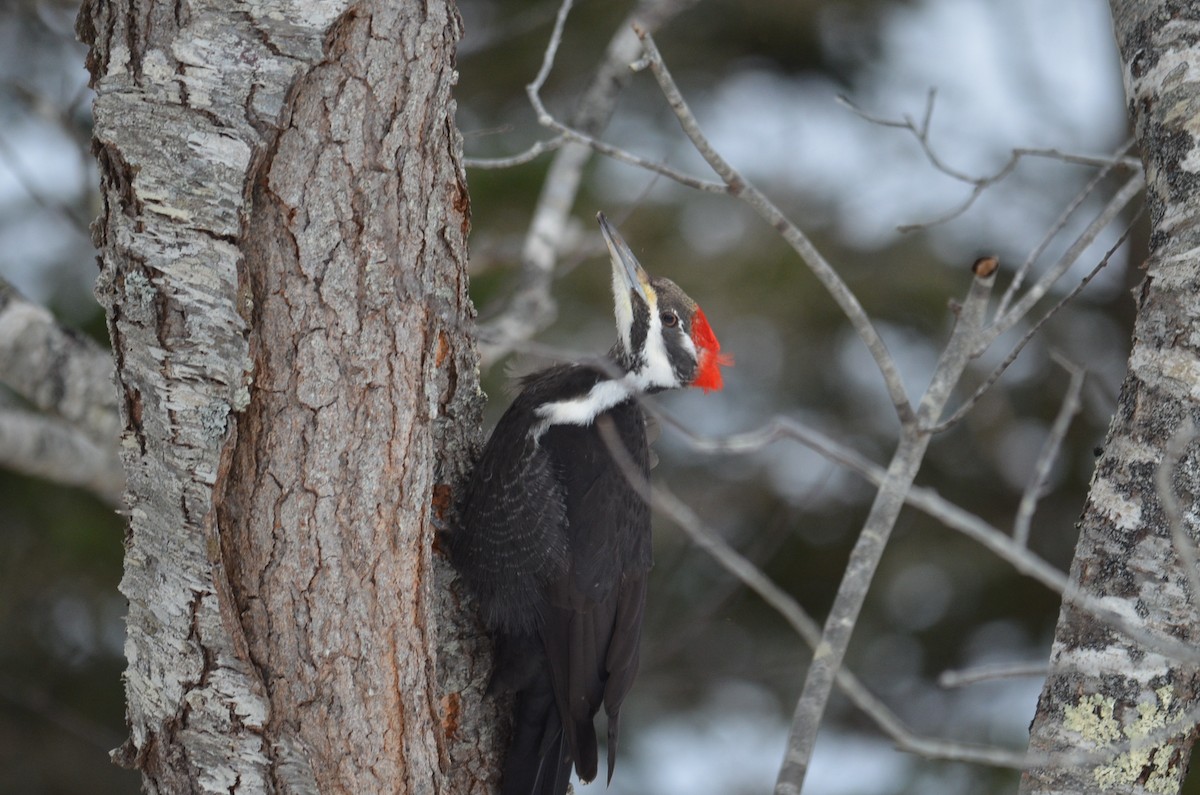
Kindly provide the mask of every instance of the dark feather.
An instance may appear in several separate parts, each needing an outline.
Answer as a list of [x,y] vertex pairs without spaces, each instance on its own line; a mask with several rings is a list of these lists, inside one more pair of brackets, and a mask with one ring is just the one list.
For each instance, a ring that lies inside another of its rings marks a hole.
[[513,739],[504,772],[503,795],[562,795],[571,761],[583,781],[596,777],[598,765],[594,716],[603,705],[608,716],[609,778],[614,764],[619,708],[636,674],[647,575],[651,566],[650,509],[643,495],[615,460],[596,426],[610,424],[635,466],[635,479],[645,483],[649,466],[645,418],[632,398],[602,413],[591,426],[550,425],[534,443],[538,405],[585,395],[604,375],[590,368],[570,364],[534,374],[498,424],[469,483],[462,511],[463,523],[451,541],[451,556],[480,601],[485,621],[497,636],[497,667],[491,686],[518,693]]
[[502,777],[502,795],[561,795],[566,789],[571,767],[571,756],[566,743],[557,705],[547,676],[533,677],[526,687],[517,691],[511,742]]

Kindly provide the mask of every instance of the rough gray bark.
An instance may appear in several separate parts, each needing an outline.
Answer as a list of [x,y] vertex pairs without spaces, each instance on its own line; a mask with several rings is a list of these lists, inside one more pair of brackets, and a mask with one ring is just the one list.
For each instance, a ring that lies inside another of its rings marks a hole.
[[[1200,83],[1188,77],[1199,67],[1200,11],[1194,3],[1159,0],[1112,0],[1115,28],[1125,71],[1126,91],[1146,169],[1152,238],[1146,277],[1137,297],[1138,309],[1128,373],[1091,487],[1070,576],[1073,585],[1147,631],[1197,646],[1200,642],[1197,599],[1177,553],[1155,480],[1169,443],[1187,419],[1200,420],[1200,269],[1195,253],[1200,242],[1200,150],[1193,126],[1200,103]],[[1196,665],[1141,645],[1066,600],[1060,615],[1047,678],[1031,732],[1030,751],[1056,756],[1124,745],[1124,749],[1028,771],[1022,782],[1023,793],[1178,792],[1185,775],[1192,742],[1198,683]],[[1200,447],[1191,439],[1171,479],[1190,544],[1200,535]]]
[[450,0],[416,3],[267,0],[232,7],[222,1],[89,0],[78,20],[97,94],[95,138],[105,210],[95,230],[102,268],[96,292],[106,307],[117,363],[130,522],[122,591],[129,599],[126,685],[131,736],[118,758],[142,771],[149,792],[483,792],[495,767],[492,715],[478,697],[487,656],[465,622],[436,545],[432,513],[443,511],[478,434],[480,404],[465,275],[468,204],[450,89],[460,22]]

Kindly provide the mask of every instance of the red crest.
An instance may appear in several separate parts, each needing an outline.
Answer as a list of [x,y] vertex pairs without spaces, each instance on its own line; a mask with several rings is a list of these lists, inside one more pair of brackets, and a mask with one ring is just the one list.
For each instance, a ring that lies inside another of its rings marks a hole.
[[698,306],[691,321],[691,336],[698,352],[698,367],[696,376],[690,385],[702,388],[706,391],[719,390],[723,387],[723,379],[719,367],[733,365],[733,360],[729,355],[720,353],[720,345],[702,310]]

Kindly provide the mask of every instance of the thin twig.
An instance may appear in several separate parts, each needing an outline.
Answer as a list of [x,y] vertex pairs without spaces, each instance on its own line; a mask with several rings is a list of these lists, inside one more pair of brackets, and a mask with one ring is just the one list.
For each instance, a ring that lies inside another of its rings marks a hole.
[[898,226],[898,231],[909,232],[945,223],[966,213],[988,188],[1008,177],[1026,157],[1052,158],[1065,163],[1105,168],[1120,167],[1140,171],[1141,162],[1133,157],[1085,155],[1066,152],[1051,148],[1014,148],[1008,159],[998,170],[989,175],[973,176],[946,163],[935,150],[930,140],[932,119],[936,100],[936,89],[929,89],[921,122],[917,123],[907,115],[900,119],[892,119],[871,114],[854,103],[845,95],[838,95],[838,101],[864,120],[880,126],[903,129],[911,133],[918,143],[927,161],[939,172],[955,180],[972,186],[971,192],[962,202],[931,220]]
[[[1026,277],[1034,264],[1066,225],[1072,215],[1093,193],[1111,172],[1113,165],[1109,163],[1102,166],[1092,178],[1072,199],[1063,210],[1038,243],[1013,274],[1013,279],[1003,293],[997,305],[994,316],[999,317],[1006,313],[1010,304],[1016,297]],[[1116,151],[1118,156],[1132,145],[1132,138]]]
[[880,126],[902,129],[910,132],[916,139],[926,158],[936,170],[958,181],[973,185],[990,184],[1002,178],[1012,169],[1011,164],[1007,165],[993,177],[977,178],[950,166],[944,162],[932,147],[929,138],[937,92],[934,87],[927,92],[925,106],[920,124],[915,123],[908,114],[900,119],[890,119],[870,114],[855,104],[845,95],[838,95],[838,101],[857,115],[867,121]]
[[[1088,274],[1084,276],[1078,284],[1057,302],[1029,328],[1001,363],[993,370],[967,399],[947,418],[930,429],[933,433],[941,433],[957,424],[990,389],[1016,360],[1025,347],[1037,334],[1046,323],[1081,292],[1099,272],[1107,266],[1115,254],[1126,241],[1142,212],[1144,207],[1130,222],[1114,244]],[[976,354],[983,352],[977,348]]]
[[[672,494],[656,486],[651,491],[654,506],[668,515],[698,546],[778,612],[815,653],[814,658],[822,653],[823,644],[821,632],[817,624],[792,597],[780,588],[757,567],[739,554],[716,533],[706,526],[690,508]],[[839,667],[834,677],[840,690],[889,737],[902,749],[928,758],[969,762],[1021,769],[1028,765],[1025,752],[924,737],[914,733],[849,670]]]
[[639,29],[650,69],[685,134],[699,153],[728,187],[731,193],[744,201],[777,230],[801,257],[845,314],[873,357],[882,375],[890,398],[900,420],[904,422],[912,418],[913,410],[895,362],[856,296],[809,239],[763,194],[716,151],[705,136],[672,77],[649,32]]
[[544,52],[541,65],[532,82],[526,86],[527,95],[535,108],[540,106],[540,92],[546,81],[552,69],[558,49],[561,43],[566,20],[573,6],[573,0],[563,0],[557,13],[551,35]]
[[[1105,605],[1103,601],[1074,587],[1065,574],[988,522],[944,498],[929,487],[912,486],[904,496],[905,503],[978,543],[998,558],[1007,562],[1019,573],[1033,579],[1078,608],[1092,615],[1148,650],[1179,660],[1200,663],[1200,651],[1172,637],[1148,631],[1142,626],[1132,623]],[[718,438],[706,438],[692,432],[672,417],[644,403],[655,412],[660,422],[675,429],[691,450],[706,453],[750,454],[780,439],[792,439],[862,477],[878,489],[889,480],[889,471],[835,440],[790,418],[776,417],[757,430]]]
[[[745,433],[712,438],[702,437],[684,426],[676,419],[661,412],[656,412],[659,421],[675,430],[691,450],[703,453],[745,455],[762,449],[778,440],[791,439],[818,453],[828,460],[853,472],[878,488],[887,480],[889,471],[841,443],[788,417],[776,417],[759,429]],[[1027,549],[1016,544],[1009,535],[942,497],[935,491],[926,487],[914,486],[905,496],[906,503],[982,545],[998,557],[1013,565],[1019,573],[1031,577],[1057,594],[1064,594],[1068,584],[1067,576]]]
[[[1036,580],[1055,593],[1061,594],[1063,600],[1096,617],[1116,632],[1128,637],[1147,650],[1187,662],[1200,662],[1200,650],[1167,635],[1148,631],[1143,625],[1133,623],[1106,605],[1103,599],[1095,597],[1072,584],[1065,574],[981,518],[946,500],[930,488],[914,486],[906,497],[907,504],[938,520],[948,527],[977,542],[1001,559],[1009,562],[1019,572]],[[884,476],[882,469],[877,468],[870,481],[882,483]]]
[[987,304],[995,278],[995,270],[976,274],[958,317],[958,321],[940,357],[929,386],[917,409],[915,421],[903,424],[899,444],[856,543],[823,628],[822,639],[816,650],[795,709],[784,760],[775,785],[775,795],[799,795],[836,674],[841,665],[868,590],[897,518],[910,490],[931,438],[922,428],[936,420],[965,369],[983,325]]
[[1003,315],[998,317],[984,336],[982,343],[989,343],[1019,322],[1070,268],[1075,262],[1125,208],[1141,191],[1144,186],[1144,180],[1140,172],[1124,184],[1078,238],[1072,244],[1055,265],[1048,271]]
[[565,136],[559,135],[551,139],[537,141],[524,152],[506,157],[488,158],[478,158],[464,157],[463,163],[466,168],[473,168],[489,170],[509,168],[525,164],[536,159],[546,152],[555,151],[562,147],[566,140]]
[[[778,612],[811,649],[819,650],[822,636],[819,626],[789,594],[778,586],[757,567],[735,550],[707,525],[684,503],[662,487],[649,487],[652,504],[671,518],[697,546]],[[999,748],[923,737],[912,732],[895,713],[880,700],[849,670],[840,667],[836,673],[836,683],[846,696],[902,749],[928,758],[969,762],[1021,769],[1029,765],[1026,753]],[[644,494],[648,485],[610,423],[599,422],[597,427],[614,460],[637,490]]]
[[[529,96],[540,124],[554,131],[567,140],[585,146],[598,153],[623,163],[654,172],[673,180],[682,185],[705,192],[718,193],[731,193],[730,187],[722,182],[714,182],[698,178],[672,168],[660,162],[641,157],[625,150],[601,141],[593,135],[564,123],[555,118],[545,106],[540,96],[540,87],[535,83],[528,85]],[[564,7],[571,1],[565,0]]]
[[1013,151],[1018,155],[1053,159],[1070,164],[1097,167],[1106,169],[1117,167],[1129,170],[1140,171],[1142,166],[1140,159],[1131,156],[1113,155],[1089,155],[1067,152],[1054,148],[1018,148]]
[[[652,657],[642,651],[641,666],[644,671],[678,654],[685,645],[703,632],[705,627],[713,621],[714,616],[738,594],[743,583],[735,576],[723,578],[698,596],[688,600],[688,621],[673,621],[669,634],[659,634],[654,644]],[[792,537],[792,523],[786,513],[780,513],[756,532],[744,554],[749,563],[761,571],[763,563],[772,558],[786,540]],[[678,566],[664,565],[658,560],[656,552],[655,569],[668,571],[668,579],[673,568],[681,568],[687,564],[682,555],[677,558]]]
[[959,688],[983,682],[1012,678],[1046,677],[1050,669],[1046,661],[1034,662],[998,663],[960,670],[949,670],[942,672],[938,678],[938,685],[947,689]]
[[1032,476],[1023,492],[1014,521],[1013,538],[1018,545],[1027,547],[1032,518],[1039,502],[1044,493],[1051,469],[1061,449],[1071,422],[1081,407],[1080,398],[1085,371],[1060,358],[1058,363],[1070,373],[1070,380],[1060,408],[1037,458]]
[[708,193],[724,194],[733,192],[730,186],[724,183],[705,180],[670,167],[659,161],[647,159],[606,143],[566,126],[551,118],[549,126],[558,131],[572,141],[585,145],[598,153],[623,163],[650,171],[670,179],[686,187]]
[[546,109],[540,93],[552,69],[572,2],[566,0],[561,6],[538,73],[526,90],[539,122],[556,133],[549,142],[540,142],[518,156],[487,161],[489,168],[521,164],[551,149],[556,150],[543,184],[522,247],[519,287],[501,312],[480,330],[481,363],[486,367],[511,351],[517,341],[528,339],[554,320],[556,308],[550,289],[562,246],[571,228],[572,210],[592,151],[671,178],[702,191],[726,191],[724,184],[703,181],[604,143],[593,137],[604,129],[612,115],[621,91],[632,78],[627,64],[642,51],[640,43],[632,31],[633,23],[656,29],[693,4],[696,0],[643,0],[616,30],[589,86],[580,99],[568,125],[560,122]]

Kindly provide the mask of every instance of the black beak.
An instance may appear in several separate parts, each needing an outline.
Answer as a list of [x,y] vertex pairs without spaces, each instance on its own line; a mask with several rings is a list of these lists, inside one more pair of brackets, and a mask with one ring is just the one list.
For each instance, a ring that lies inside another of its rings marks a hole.
[[604,238],[610,252],[614,276],[620,278],[629,290],[636,294],[649,306],[653,306],[651,299],[653,293],[649,283],[650,279],[625,241],[601,211],[597,216]]

